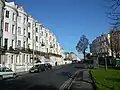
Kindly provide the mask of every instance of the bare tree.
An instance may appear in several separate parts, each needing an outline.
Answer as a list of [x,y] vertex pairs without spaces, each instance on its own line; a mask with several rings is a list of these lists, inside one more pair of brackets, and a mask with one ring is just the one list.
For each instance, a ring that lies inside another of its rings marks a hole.
[[85,52],[88,46],[89,42],[85,35],[82,35],[80,38],[80,39],[77,44],[76,47],[76,51],[77,49],[78,53],[81,53],[82,52],[84,56],[84,61],[85,59],[85,55],[86,53]]
[[114,53],[116,57],[118,57],[120,52],[120,31],[116,30],[111,30],[110,35],[111,35],[110,39],[111,43],[110,43],[111,45],[112,57]]
[[119,30],[120,28],[120,0],[106,0],[108,5],[107,6],[107,12],[106,13],[108,17],[112,20],[114,21],[109,24],[111,24],[113,29],[115,29]]

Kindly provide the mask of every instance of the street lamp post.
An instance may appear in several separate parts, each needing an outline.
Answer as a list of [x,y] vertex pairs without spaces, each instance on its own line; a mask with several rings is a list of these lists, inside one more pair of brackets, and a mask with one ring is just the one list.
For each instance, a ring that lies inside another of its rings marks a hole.
[[105,56],[105,70],[107,70],[107,60]]
[[104,55],[105,61],[105,70],[107,70],[107,57],[106,59],[107,54]]

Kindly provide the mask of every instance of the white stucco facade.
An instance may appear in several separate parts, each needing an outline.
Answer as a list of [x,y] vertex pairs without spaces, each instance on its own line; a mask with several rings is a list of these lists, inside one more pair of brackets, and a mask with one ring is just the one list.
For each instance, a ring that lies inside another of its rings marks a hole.
[[[64,64],[62,54],[63,56],[63,50],[57,40],[54,34],[48,29],[44,27],[45,26],[41,24],[30,15],[27,13],[25,11],[23,6],[19,6],[17,5],[13,2],[1,2],[0,0],[0,21],[3,20],[3,32],[1,35],[2,39],[1,42],[2,48],[3,46],[5,50],[3,55],[1,55],[0,54],[0,58],[2,56],[1,63],[0,65],[4,65],[8,67],[17,72],[19,72],[28,71],[30,67],[32,67],[35,63],[37,61],[41,61],[41,63],[51,63],[53,66],[57,64],[58,65]],[[2,5],[5,5],[4,10],[4,14],[1,8],[4,6]],[[2,27],[0,26],[1,29],[0,29],[2,32]],[[3,13],[3,18],[2,16]],[[1,23],[0,25],[2,25]]]
[[4,14],[4,13],[3,9],[5,5],[3,1],[1,0],[0,1],[0,64],[1,66],[3,55],[2,54],[2,50],[1,49],[3,45],[3,22],[4,18],[3,20]]

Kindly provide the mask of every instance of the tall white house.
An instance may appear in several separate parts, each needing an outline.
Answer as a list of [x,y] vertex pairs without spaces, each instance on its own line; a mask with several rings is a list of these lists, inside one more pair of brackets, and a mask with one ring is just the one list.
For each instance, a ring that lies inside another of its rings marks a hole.
[[1,0],[0,1],[0,64],[2,64],[2,60],[3,56],[2,53],[3,55],[2,49],[3,43],[2,39],[3,41],[3,19],[4,21],[3,16],[4,18],[4,13],[3,9],[5,5],[3,1]]
[[[0,44],[1,48],[0,53],[0,63],[1,67],[3,65],[8,67],[12,69],[13,71],[18,72],[28,71],[36,62],[47,63],[51,63],[53,66],[57,64],[58,65],[64,64],[63,59],[63,50],[57,40],[54,34],[47,28],[46,28],[40,23],[30,15],[27,13],[25,11],[23,6],[19,6],[14,3],[15,2],[10,2],[0,1]],[[4,10],[3,8],[4,6]]]

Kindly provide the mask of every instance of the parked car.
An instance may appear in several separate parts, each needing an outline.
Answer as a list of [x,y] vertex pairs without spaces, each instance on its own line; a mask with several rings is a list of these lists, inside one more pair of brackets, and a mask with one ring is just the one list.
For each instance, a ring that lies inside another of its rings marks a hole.
[[40,72],[45,71],[45,64],[38,64],[40,65],[36,65],[32,67],[29,71],[31,73],[36,72]]
[[52,65],[49,63],[47,63],[45,64],[46,70],[51,70],[52,69]]
[[76,60],[72,60],[72,64],[75,64],[79,62]]
[[14,72],[10,69],[6,67],[0,67],[0,80],[2,80],[10,78],[14,78],[15,79],[17,75],[16,74],[15,72]]

